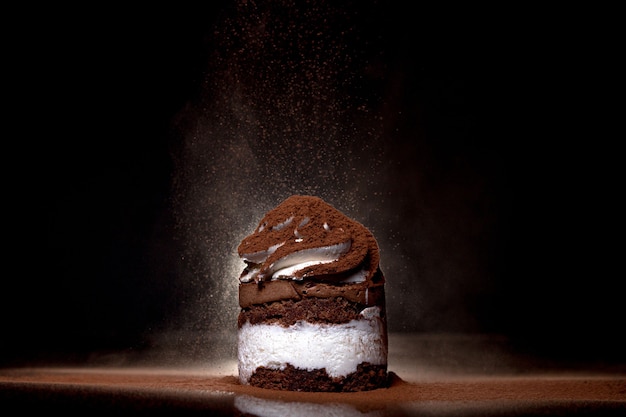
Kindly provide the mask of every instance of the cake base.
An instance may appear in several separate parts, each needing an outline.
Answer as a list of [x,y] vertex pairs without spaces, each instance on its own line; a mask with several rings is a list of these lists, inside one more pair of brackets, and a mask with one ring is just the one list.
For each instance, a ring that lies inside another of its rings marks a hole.
[[330,377],[324,369],[318,369],[310,371],[296,368],[289,363],[283,370],[258,367],[250,378],[249,384],[257,387],[278,390],[313,392],[353,392],[364,391],[388,387],[387,365],[372,365],[368,363],[362,363],[357,366],[357,371],[349,374],[344,377]]

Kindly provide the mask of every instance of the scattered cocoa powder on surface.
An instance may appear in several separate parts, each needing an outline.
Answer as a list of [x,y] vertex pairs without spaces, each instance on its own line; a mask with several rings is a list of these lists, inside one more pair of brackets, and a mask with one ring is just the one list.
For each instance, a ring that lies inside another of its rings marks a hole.
[[407,382],[391,371],[389,387],[364,392],[334,393],[278,391],[241,385],[236,376],[215,376],[158,370],[150,370],[55,369],[23,369],[0,370],[0,387],[20,386],[26,389],[52,387],[76,390],[87,387],[106,389],[127,390],[131,392],[141,391],[145,395],[151,391],[156,395],[164,393],[174,394],[181,397],[208,394],[207,402],[220,396],[247,395],[265,399],[293,402],[324,403],[347,403],[360,407],[377,407],[402,403],[437,402],[502,401],[544,402],[553,401],[617,401],[626,403],[626,375],[520,376],[488,376],[441,378],[431,381]]

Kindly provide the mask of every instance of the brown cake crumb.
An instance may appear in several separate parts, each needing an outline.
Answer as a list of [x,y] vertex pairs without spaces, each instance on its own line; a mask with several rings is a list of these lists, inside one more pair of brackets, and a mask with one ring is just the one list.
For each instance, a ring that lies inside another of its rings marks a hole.
[[338,324],[345,323],[361,318],[360,313],[367,306],[352,302],[340,297],[332,298],[306,298],[300,301],[287,300],[252,306],[241,311],[238,320],[238,328],[242,327],[247,321],[251,324],[272,324],[277,323],[286,327],[292,325],[301,320],[311,323],[323,323]]
[[358,364],[357,371],[344,377],[331,378],[324,368],[310,371],[296,368],[289,364],[282,370],[258,367],[250,379],[250,385],[262,388],[279,390],[313,392],[354,392],[372,390],[388,386],[387,365],[372,365],[368,363]]

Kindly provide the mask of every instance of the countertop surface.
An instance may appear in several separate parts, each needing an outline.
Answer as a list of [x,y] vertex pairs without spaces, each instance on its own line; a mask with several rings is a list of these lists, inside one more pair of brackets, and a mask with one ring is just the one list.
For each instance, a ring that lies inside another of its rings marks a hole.
[[275,415],[281,410],[286,410],[285,415],[299,412],[284,407],[317,407],[319,413],[325,410],[331,415],[403,416],[438,414],[449,415],[497,414],[514,415],[530,413],[546,414],[569,411],[584,412],[626,412],[626,375],[590,374],[549,374],[494,376],[483,375],[435,377],[429,380],[410,381],[391,371],[389,387],[367,392],[351,393],[311,393],[275,391],[240,385],[235,375],[222,375],[200,370],[161,368],[99,368],[79,367],[73,368],[46,367],[42,368],[13,368],[0,371],[0,397],[3,405],[31,411],[86,411],[178,412],[213,411],[223,415],[235,414],[239,408],[261,405]]
[[241,385],[237,378],[237,364],[234,358],[213,359],[205,364],[164,361],[164,356],[153,356],[150,361],[123,361],[73,364],[29,364],[0,368],[0,408],[33,412],[45,412],[122,414],[182,414],[268,416],[419,416],[430,415],[461,416],[484,415],[626,415],[626,373],[623,366],[602,366],[596,363],[561,363],[520,355],[507,349],[500,339],[452,336],[438,337],[390,335],[389,386],[368,392],[346,393],[315,393],[276,391]]

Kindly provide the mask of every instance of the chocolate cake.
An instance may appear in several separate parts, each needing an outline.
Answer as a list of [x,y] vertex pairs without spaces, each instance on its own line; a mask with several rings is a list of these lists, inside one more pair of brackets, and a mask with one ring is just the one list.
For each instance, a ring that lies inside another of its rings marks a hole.
[[245,238],[237,249],[246,266],[239,279],[238,356],[239,379],[242,384],[280,390],[349,392],[375,389],[387,385],[387,334],[384,287],[385,279],[379,267],[379,249],[375,239],[369,230],[317,197],[296,195],[290,197],[265,215],[253,233]]

